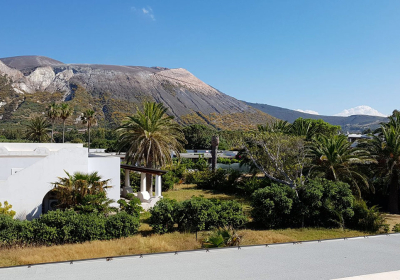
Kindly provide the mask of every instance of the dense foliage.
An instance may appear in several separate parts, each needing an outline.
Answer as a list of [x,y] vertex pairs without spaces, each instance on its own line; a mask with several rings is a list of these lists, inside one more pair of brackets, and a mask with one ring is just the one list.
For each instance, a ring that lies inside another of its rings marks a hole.
[[174,226],[177,225],[177,229],[181,231],[197,231],[206,230],[217,227],[223,227],[228,226],[233,228],[237,228],[243,226],[247,220],[247,219],[243,212],[242,207],[237,201],[226,201],[212,200],[199,197],[194,197],[189,200],[178,202],[173,200],[165,199],[160,200],[150,211],[151,215],[150,220],[150,224],[155,232],[160,233],[164,233],[169,232],[175,229]]

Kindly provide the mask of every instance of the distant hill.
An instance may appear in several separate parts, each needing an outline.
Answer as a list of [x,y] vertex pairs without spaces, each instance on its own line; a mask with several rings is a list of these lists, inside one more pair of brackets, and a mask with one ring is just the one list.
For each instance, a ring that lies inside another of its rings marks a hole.
[[203,123],[219,129],[247,129],[275,118],[219,91],[203,82],[188,71],[182,68],[172,69],[161,67],[128,66],[85,64],[66,64],[50,58],[41,56],[20,56],[16,57],[0,58],[0,76],[7,77],[0,85],[0,117],[4,123],[10,122],[15,123],[26,121],[31,115],[44,112],[49,103],[55,101],[67,101],[75,108],[75,118],[85,110],[92,107],[96,112],[99,118],[105,125],[114,126],[118,125],[125,116],[133,114],[137,107],[145,101],[152,101],[161,102],[169,109],[168,113],[176,118],[181,124],[198,123]]
[[375,116],[361,115],[354,115],[346,117],[332,116],[314,115],[292,110],[270,105],[246,102],[246,104],[252,107],[270,115],[276,118],[290,122],[292,122],[299,117],[303,118],[314,119],[321,119],[333,125],[340,125],[343,132],[362,132],[364,129],[369,128],[373,129],[378,128],[380,123],[387,121],[387,118]]

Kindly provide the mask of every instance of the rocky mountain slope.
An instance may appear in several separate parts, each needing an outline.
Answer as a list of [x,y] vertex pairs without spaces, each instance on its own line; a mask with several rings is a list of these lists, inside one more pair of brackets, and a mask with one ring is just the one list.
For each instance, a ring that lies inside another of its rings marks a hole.
[[22,118],[28,118],[31,114],[38,113],[45,110],[45,105],[52,101],[64,100],[74,105],[76,116],[89,107],[93,108],[107,124],[118,125],[124,116],[132,114],[137,106],[148,100],[165,103],[169,111],[180,123],[204,123],[219,128],[226,129],[247,128],[273,119],[272,117],[240,101],[221,92],[206,84],[184,69],[172,69],[155,67],[99,65],[79,64],[66,64],[50,58],[38,56],[20,56],[0,59],[0,75],[7,75],[9,83],[4,82],[3,88],[8,88],[5,93],[0,93],[1,104],[0,115],[4,121],[17,121]]
[[327,122],[333,125],[340,125],[343,132],[359,133],[368,128],[374,129],[378,128],[381,122],[386,122],[387,118],[375,116],[361,115],[354,115],[346,117],[331,116],[317,115],[309,114],[297,111],[270,105],[246,102],[246,104],[266,113],[276,118],[292,122],[299,117],[311,119],[322,119]]

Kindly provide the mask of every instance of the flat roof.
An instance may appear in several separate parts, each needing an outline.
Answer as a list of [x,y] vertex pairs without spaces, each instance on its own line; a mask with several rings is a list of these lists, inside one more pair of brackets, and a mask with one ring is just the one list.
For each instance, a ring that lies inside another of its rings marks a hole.
[[137,171],[143,173],[147,173],[157,175],[162,175],[168,172],[164,170],[150,168],[134,166],[132,165],[121,164],[121,168],[124,169],[128,170]]

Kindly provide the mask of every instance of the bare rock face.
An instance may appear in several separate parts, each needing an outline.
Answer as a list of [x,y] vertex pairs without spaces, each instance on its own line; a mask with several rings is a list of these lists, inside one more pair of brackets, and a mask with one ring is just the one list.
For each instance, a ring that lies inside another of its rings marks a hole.
[[[195,116],[198,120],[209,121],[207,116],[214,116],[219,115],[248,113],[252,116],[247,119],[255,124],[253,115],[260,115],[262,122],[270,117],[240,101],[221,92],[203,82],[188,71],[182,68],[174,69],[159,67],[123,66],[78,64],[65,64],[50,58],[36,56],[0,58],[0,74],[7,74],[12,80],[12,85],[17,92],[24,93],[47,92],[51,93],[62,92],[66,101],[74,98],[76,84],[82,87],[95,99],[103,102],[100,106],[105,115],[113,115],[117,109],[113,108],[109,103],[118,103],[120,108],[126,104],[140,104],[144,101],[150,100],[161,102],[169,109],[169,113],[178,118],[191,115]],[[103,96],[109,96],[113,101],[106,101]],[[257,116],[257,124],[260,120]]]

